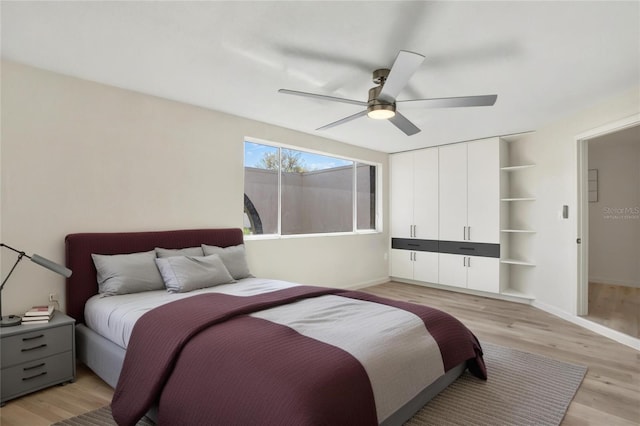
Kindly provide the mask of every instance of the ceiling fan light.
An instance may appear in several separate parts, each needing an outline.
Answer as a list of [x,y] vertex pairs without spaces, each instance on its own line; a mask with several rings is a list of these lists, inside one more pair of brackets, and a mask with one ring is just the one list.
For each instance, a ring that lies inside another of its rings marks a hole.
[[395,116],[395,106],[390,104],[386,105],[387,104],[378,104],[372,106],[368,108],[367,114],[369,118],[380,120],[389,119]]

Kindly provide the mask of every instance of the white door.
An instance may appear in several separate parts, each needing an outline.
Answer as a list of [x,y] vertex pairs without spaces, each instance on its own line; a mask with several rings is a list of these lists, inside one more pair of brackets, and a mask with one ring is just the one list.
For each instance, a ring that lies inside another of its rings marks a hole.
[[481,257],[467,257],[467,287],[471,289],[495,293],[499,293],[500,291],[499,275],[500,267],[499,259],[495,258]]
[[475,242],[500,243],[500,155],[498,137],[485,140],[467,143],[468,150],[467,155],[468,161],[467,222],[468,226],[467,239]]
[[413,251],[407,250],[391,249],[391,269],[390,274],[392,277],[408,279],[413,279],[414,275],[413,271],[414,263],[412,260],[412,255]]
[[421,281],[432,283],[439,283],[438,264],[438,253],[418,251],[414,254],[415,259],[414,264],[414,280]]
[[411,227],[413,224],[413,152],[406,153],[394,154],[390,156],[390,223],[391,237],[396,238],[411,238]]
[[415,237],[421,239],[437,240],[439,237],[439,228],[438,216],[439,212],[438,185],[438,177],[439,173],[438,160],[438,148],[430,148],[414,151],[414,159],[413,163],[414,171],[414,211]]
[[439,266],[438,270],[439,276],[439,284],[467,288],[467,269],[465,265],[466,261],[466,256],[443,253],[438,253],[439,261]]
[[463,241],[465,237],[465,227],[467,223],[467,143],[439,147],[439,239],[446,241]]

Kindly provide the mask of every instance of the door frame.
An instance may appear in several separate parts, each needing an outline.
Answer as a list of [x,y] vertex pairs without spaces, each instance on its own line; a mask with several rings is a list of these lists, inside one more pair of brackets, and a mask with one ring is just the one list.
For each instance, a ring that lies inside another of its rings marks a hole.
[[579,316],[588,314],[588,291],[589,269],[589,215],[588,192],[588,144],[589,140],[626,129],[640,124],[640,113],[633,115],[589,130],[576,136],[577,152],[577,237],[582,242],[577,245],[577,265],[578,269],[577,274],[578,281],[577,285],[576,314]]

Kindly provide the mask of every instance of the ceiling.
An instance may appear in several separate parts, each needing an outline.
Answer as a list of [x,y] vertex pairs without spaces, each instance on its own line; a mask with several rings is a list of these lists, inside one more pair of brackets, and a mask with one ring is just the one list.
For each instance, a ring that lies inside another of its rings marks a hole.
[[[224,112],[386,152],[392,152],[535,129],[640,84],[640,2],[583,1],[489,2],[352,1],[348,2],[299,1],[219,2],[1,2],[2,57],[56,72]],[[408,137],[388,122],[364,117],[322,132],[314,129],[362,110],[360,106],[278,94],[277,89],[284,88],[366,101],[373,69],[391,66],[400,49],[420,53],[427,58],[397,99],[444,97],[497,94],[499,98],[493,107],[422,109],[401,105],[398,109],[423,131]]]

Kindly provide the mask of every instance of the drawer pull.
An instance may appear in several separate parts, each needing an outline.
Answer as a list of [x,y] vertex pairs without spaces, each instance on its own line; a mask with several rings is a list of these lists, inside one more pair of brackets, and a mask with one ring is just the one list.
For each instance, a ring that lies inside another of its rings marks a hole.
[[460,250],[468,250],[473,251],[476,249],[472,247],[460,247]]
[[24,338],[22,338],[23,343],[24,342],[33,340],[38,339],[44,337],[44,334],[40,334],[40,335]]
[[23,371],[27,371],[35,369],[42,367],[46,365],[46,363],[41,363],[39,364],[31,367],[27,367],[23,368]]
[[29,348],[21,349],[21,352],[28,352],[30,351],[39,349],[47,347],[47,344],[42,344],[37,346]]
[[37,378],[41,376],[43,376],[47,374],[47,372],[46,371],[29,377],[26,377],[22,378],[22,381],[26,381]]

